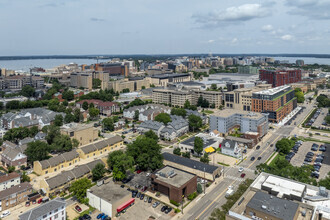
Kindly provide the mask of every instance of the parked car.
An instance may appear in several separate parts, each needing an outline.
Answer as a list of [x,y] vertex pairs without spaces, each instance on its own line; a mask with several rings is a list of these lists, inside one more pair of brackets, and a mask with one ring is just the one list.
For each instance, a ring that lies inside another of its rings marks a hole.
[[145,195],[143,193],[142,195],[141,193],[140,200],[143,200]]
[[141,192],[138,192],[136,197],[139,198],[140,198],[141,194]]
[[153,203],[152,207],[155,208],[161,203],[159,201],[155,201],[157,202]]
[[257,160],[261,160],[262,157],[258,157]]
[[242,168],[241,166],[238,170],[239,172],[243,172],[244,170],[243,166]]
[[148,197],[146,196],[145,195],[144,202],[147,202],[148,201]]
[[105,215],[101,217],[101,220],[104,220],[108,218],[108,215]]
[[38,204],[42,203],[42,199],[43,200],[41,197],[38,201]]
[[241,152],[246,154],[247,152],[247,150],[245,149]]
[[146,191],[147,187],[148,186],[143,186],[141,190],[142,192]]
[[3,218],[10,215],[11,214],[9,210],[7,210],[3,212],[2,213],[0,216],[0,218]]
[[30,206],[30,202],[28,200],[25,204],[26,207]]
[[77,212],[81,212],[83,210],[79,207],[81,206],[76,205],[75,208],[75,209]]
[[305,158],[305,160],[303,161],[308,162],[312,162],[312,159],[310,158]]
[[82,216],[84,220],[91,220],[92,219],[90,215],[86,214],[85,214]]
[[243,172],[240,176],[242,177],[240,178],[244,178],[246,174],[244,173]]
[[103,218],[101,217],[105,215],[104,213],[101,213],[97,216],[97,219]]
[[152,201],[152,197],[149,197],[148,202],[149,203],[153,202]]
[[171,212],[173,210],[171,209],[173,208],[169,207],[165,210],[165,214],[167,214]]
[[319,172],[318,172],[315,171],[311,173],[311,177],[319,178]]
[[250,160],[252,161],[256,160],[255,159],[254,155],[253,158],[252,156]]
[[256,148],[257,150],[260,149],[260,145],[259,144]]
[[161,209],[161,212],[164,212],[168,207],[164,205]]

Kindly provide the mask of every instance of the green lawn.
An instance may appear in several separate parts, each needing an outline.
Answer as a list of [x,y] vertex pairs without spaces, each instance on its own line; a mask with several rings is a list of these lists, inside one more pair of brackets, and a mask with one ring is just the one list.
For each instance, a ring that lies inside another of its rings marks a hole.
[[204,110],[204,113],[207,114],[213,114],[214,112],[210,110]]

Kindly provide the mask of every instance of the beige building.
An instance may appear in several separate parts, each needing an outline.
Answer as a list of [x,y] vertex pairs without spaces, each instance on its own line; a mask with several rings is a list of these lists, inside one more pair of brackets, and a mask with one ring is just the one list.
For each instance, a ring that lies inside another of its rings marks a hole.
[[92,124],[84,124],[72,123],[71,123],[63,125],[60,129],[60,132],[65,135],[68,135],[71,139],[75,139],[79,141],[79,144],[80,146],[88,144],[94,141],[98,138],[98,130],[92,126],[94,125]]
[[270,84],[260,84],[255,87],[251,88],[243,88],[232,90],[234,91],[226,92],[224,95],[224,104],[225,108],[238,110],[247,111],[251,111],[252,99],[252,93],[255,92],[264,90],[272,88]]
[[154,89],[152,93],[152,99],[154,103],[169,104],[173,106],[176,106],[183,107],[186,100],[187,100],[193,105],[197,105],[198,99],[201,96],[205,99],[210,103],[210,105],[214,104],[216,109],[217,108],[221,105],[222,101],[222,93],[220,92],[211,91],[195,90],[181,90],[159,89]]
[[126,79],[114,81],[109,81],[106,86],[105,88],[108,89],[112,89],[116,92],[121,92],[125,89],[129,89],[130,92],[137,91],[141,90],[143,86],[145,88],[150,88],[150,78],[143,78],[145,79],[132,80]]
[[75,88],[79,88],[81,87],[85,89],[92,90],[92,81],[93,77],[92,73],[86,73],[82,72],[80,73],[71,73],[70,76],[70,86]]
[[191,81],[191,74],[187,73],[174,74],[174,73],[172,74],[160,74],[147,77],[150,81],[150,83],[156,86],[162,86],[167,87],[168,83],[184,82]]
[[294,89],[299,88],[301,89],[303,93],[307,93],[306,92],[315,90],[317,86],[315,83],[307,82],[302,82],[298,83],[293,83],[289,85]]
[[0,211],[3,211],[15,206],[28,200],[27,194],[28,195],[32,193],[32,186],[27,182],[22,182],[24,183],[19,184],[0,192]]

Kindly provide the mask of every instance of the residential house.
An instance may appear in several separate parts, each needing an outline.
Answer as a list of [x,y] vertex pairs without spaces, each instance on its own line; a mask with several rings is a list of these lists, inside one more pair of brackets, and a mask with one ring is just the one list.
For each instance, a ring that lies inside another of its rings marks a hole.
[[0,176],[0,191],[2,191],[4,190],[20,184],[20,175],[18,173],[14,172]]
[[32,209],[26,212],[19,216],[19,220],[65,220],[66,218],[66,202],[60,198],[56,198],[52,200],[51,200]]
[[24,202],[28,200],[28,199],[27,195],[32,193],[32,185],[27,182],[24,182],[20,184],[7,189],[0,192],[0,211],[3,211],[13,207]]
[[104,101],[93,99],[89,99],[91,100],[82,100],[76,103],[76,107],[82,108],[84,102],[87,102],[89,106],[92,102],[93,103],[95,108],[96,108],[100,111],[100,115],[107,116],[111,116],[113,113],[120,112],[120,107],[117,103],[108,101],[104,102]]
[[141,121],[154,120],[157,115],[161,113],[165,113],[170,114],[171,110],[171,108],[164,105],[156,104],[146,104],[148,105],[134,106],[124,110],[123,113],[123,117],[129,119],[134,119],[135,115],[135,112],[138,111],[139,115],[139,119],[137,120]]
[[242,156],[241,151],[237,142],[232,140],[225,139],[221,145],[221,153],[226,155],[234,157],[239,158]]
[[7,147],[3,152],[1,155],[1,161],[2,165],[7,167],[14,166],[16,169],[23,165],[26,166],[27,164],[27,156],[23,153],[19,151],[15,146],[15,148]]

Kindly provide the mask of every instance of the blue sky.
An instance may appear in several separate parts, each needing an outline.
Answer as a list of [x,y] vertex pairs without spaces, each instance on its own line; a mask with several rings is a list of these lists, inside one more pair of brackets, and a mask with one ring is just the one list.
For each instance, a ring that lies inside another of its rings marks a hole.
[[144,54],[213,53],[330,53],[330,0],[164,0],[27,0],[0,0],[0,56],[13,55],[39,55],[110,54]]

